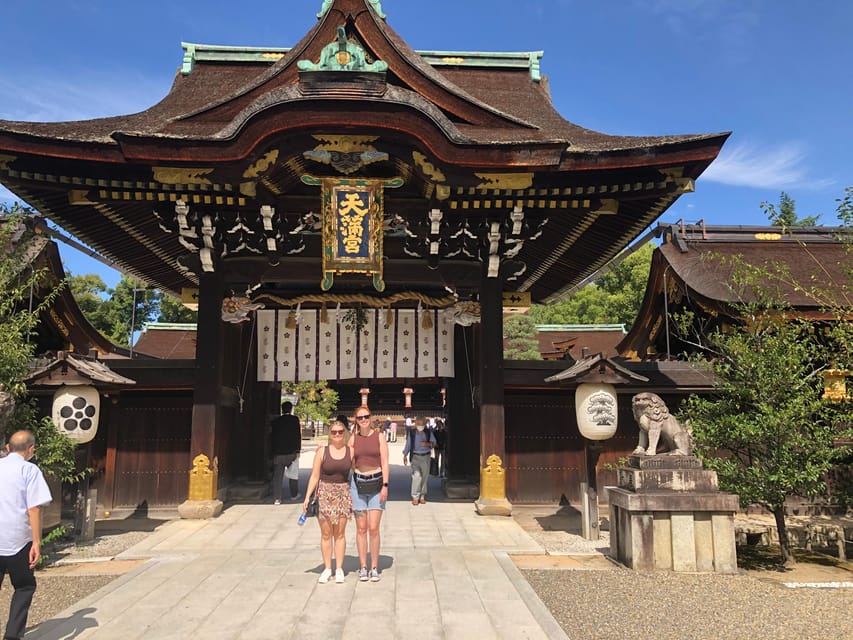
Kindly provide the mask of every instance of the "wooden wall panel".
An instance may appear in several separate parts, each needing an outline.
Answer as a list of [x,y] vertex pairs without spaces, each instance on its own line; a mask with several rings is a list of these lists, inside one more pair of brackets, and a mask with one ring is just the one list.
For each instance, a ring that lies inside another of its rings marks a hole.
[[508,390],[505,396],[507,471],[507,497],[511,502],[526,503],[558,503],[564,495],[572,504],[579,500],[579,483],[584,471],[584,443],[578,432],[574,416],[574,395],[550,393],[516,393]]
[[[586,478],[585,442],[578,430],[575,412],[573,389],[556,390],[529,393],[521,390],[507,390],[505,396],[506,409],[507,497],[511,502],[523,504],[547,503],[552,504],[566,499],[573,505],[580,504],[580,482]],[[631,412],[632,393],[620,393],[618,403],[619,418],[617,432],[612,438],[601,443],[603,449],[598,461],[597,472],[599,504],[607,504],[606,486],[615,484],[616,480],[615,467],[619,460],[630,455],[637,443],[638,428]],[[664,397],[669,406],[677,406],[677,398]]]
[[175,506],[186,500],[188,473],[191,466],[190,449],[192,399],[190,395],[177,396],[159,395],[125,395],[114,409],[112,427],[118,430],[116,453],[116,475],[113,508],[136,508],[140,510],[153,507]]

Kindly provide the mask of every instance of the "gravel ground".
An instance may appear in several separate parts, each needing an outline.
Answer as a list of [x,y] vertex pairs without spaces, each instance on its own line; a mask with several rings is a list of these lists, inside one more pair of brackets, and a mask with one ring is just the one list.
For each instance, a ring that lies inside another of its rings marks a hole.
[[687,575],[662,572],[647,575],[617,568],[612,571],[521,571],[525,577],[569,637],[573,639],[632,639],[636,638],[718,640],[741,640],[770,637],[776,640],[846,640],[853,637],[853,589],[790,589],[747,576]]
[[[47,566],[36,571],[37,588],[28,616],[28,628],[54,617],[65,609],[119,577],[108,563],[103,563],[104,571],[99,573],[97,559],[107,560],[136,544],[149,535],[160,522],[141,518],[137,521],[98,523],[96,538],[92,543],[77,545],[70,541],[52,543],[44,552],[48,554]],[[14,590],[6,577],[0,590],[0,628],[5,629],[9,605]],[[68,563],[85,562],[85,572],[69,571]],[[127,565],[128,570],[133,566]]]
[[[571,639],[657,639],[737,640],[770,637],[775,640],[846,639],[853,637],[853,588],[787,588],[782,583],[785,574],[772,574],[766,571],[751,571],[732,576],[707,574],[639,573],[613,565],[604,570],[528,569],[519,570]],[[576,513],[571,509],[550,510],[546,507],[523,507],[514,509],[513,516],[550,555],[569,555],[608,554],[610,533],[602,530],[600,541],[588,541],[567,531],[578,531],[580,527]],[[807,580],[810,575],[825,583],[827,574],[846,581],[853,581],[853,572],[837,568],[833,573],[821,566],[799,563],[794,575]]]

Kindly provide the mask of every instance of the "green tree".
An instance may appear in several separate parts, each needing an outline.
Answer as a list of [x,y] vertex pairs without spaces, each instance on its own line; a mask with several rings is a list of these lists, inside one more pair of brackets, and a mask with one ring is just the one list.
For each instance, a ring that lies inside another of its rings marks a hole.
[[820,215],[808,216],[803,218],[799,218],[796,212],[796,203],[790,195],[783,191],[780,195],[778,206],[772,204],[767,202],[762,202],[760,206],[767,216],[771,224],[785,228],[796,227],[808,227],[817,225]]
[[503,321],[504,349],[504,358],[510,360],[541,360],[542,358],[539,350],[536,326],[533,320],[527,314],[514,314]]
[[158,293],[158,312],[157,321],[165,323],[197,323],[197,312],[189,309],[175,298],[165,294]]
[[570,297],[550,305],[533,305],[529,314],[536,324],[624,324],[629,329],[635,320],[644,296],[651,264],[651,257],[656,245],[647,243],[626,258],[605,274]]
[[93,274],[73,275],[68,279],[72,293],[85,316],[96,329],[116,345],[129,346],[131,334],[141,330],[144,324],[156,316],[161,304],[161,294],[155,290],[146,288],[136,280],[123,275],[114,288],[107,288],[100,276]]
[[67,279],[70,290],[82,312],[93,326],[100,332],[106,336],[112,332],[112,325],[108,315],[109,305],[104,303],[109,290],[101,277],[95,274],[74,275],[70,274]]
[[[688,397],[681,409],[681,417],[690,423],[698,452],[708,467],[716,471],[722,488],[738,494],[742,506],[759,503],[773,513],[779,536],[782,561],[787,564],[794,562],[784,517],[785,499],[792,496],[811,497],[824,492],[826,474],[844,452],[832,444],[841,434],[840,425],[850,424],[853,414],[848,403],[831,404],[822,399],[823,381],[821,373],[831,361],[847,368],[851,361],[837,362],[838,357],[847,354],[852,325],[841,319],[823,327],[824,332],[792,315],[771,283],[787,276],[769,268],[738,264],[732,286],[738,297],[737,314],[744,322],[733,329],[692,336],[717,378],[713,394]],[[681,318],[682,333],[686,333],[690,318]]]
[[337,411],[339,396],[336,391],[328,387],[328,381],[320,381],[318,382],[282,382],[282,391],[286,393],[295,394],[298,400],[294,405],[293,413],[305,422],[314,422],[321,421],[327,424]]
[[44,473],[63,480],[76,479],[74,450],[75,443],[57,430],[49,417],[40,417],[33,401],[26,401],[27,390],[24,380],[29,371],[36,347],[31,338],[39,321],[39,314],[52,303],[58,289],[43,297],[38,306],[30,308],[30,290],[44,284],[48,276],[47,269],[31,271],[25,267],[33,256],[27,256],[27,219],[33,212],[17,203],[10,207],[0,202],[0,326],[0,389],[10,394],[15,405],[4,427],[3,442],[16,430],[25,429],[33,431],[38,442],[37,460]]

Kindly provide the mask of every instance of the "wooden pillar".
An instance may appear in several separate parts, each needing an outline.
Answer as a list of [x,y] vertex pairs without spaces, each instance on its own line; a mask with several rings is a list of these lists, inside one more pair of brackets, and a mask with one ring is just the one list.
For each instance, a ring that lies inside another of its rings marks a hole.
[[193,481],[205,472],[200,466],[208,466],[212,471],[218,464],[217,435],[222,429],[223,415],[221,397],[223,374],[223,345],[224,335],[221,311],[223,288],[221,276],[217,273],[203,273],[199,279],[199,299],[194,396],[193,403],[190,451],[194,468],[188,472],[190,485],[189,499],[179,507],[179,513],[186,518],[203,518],[218,514],[222,507],[217,495],[218,487],[215,482],[203,493],[193,490]]
[[488,277],[484,272],[480,294],[481,313],[480,380],[480,494],[475,506],[481,515],[511,515],[511,505],[506,498],[504,399],[502,299],[502,280],[497,277]]

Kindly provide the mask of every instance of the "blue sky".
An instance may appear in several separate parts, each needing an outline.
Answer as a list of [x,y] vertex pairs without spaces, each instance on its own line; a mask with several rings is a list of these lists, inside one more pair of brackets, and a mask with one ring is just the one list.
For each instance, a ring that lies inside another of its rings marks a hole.
[[[390,25],[416,49],[475,51],[545,51],[541,71],[548,76],[554,103],[563,117],[585,127],[617,135],[654,135],[733,131],[722,155],[696,184],[696,192],[683,197],[660,218],[664,222],[705,220],[709,224],[765,224],[767,220],[759,205],[764,201],[777,202],[783,189],[795,199],[800,216],[820,214],[822,224],[835,224],[835,200],[853,180],[853,100],[853,3],[835,0],[384,0],[381,4]],[[285,47],[294,45],[314,23],[322,0],[255,1],[187,0],[133,2],[122,0],[6,0],[0,10],[0,41],[6,54],[0,67],[0,119],[50,121],[84,119],[136,112],[153,105],[166,94],[182,59],[181,41],[225,45]],[[60,247],[67,267],[76,273],[99,272],[112,285],[118,276],[67,247]],[[14,196],[0,187],[0,200],[11,201]]]

